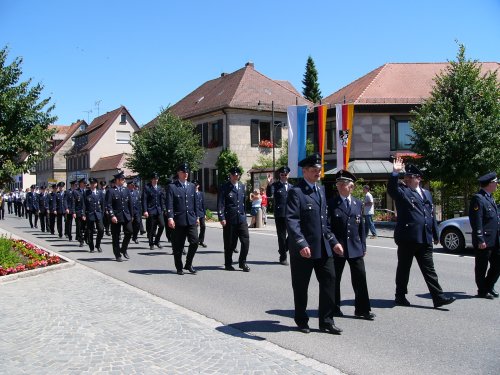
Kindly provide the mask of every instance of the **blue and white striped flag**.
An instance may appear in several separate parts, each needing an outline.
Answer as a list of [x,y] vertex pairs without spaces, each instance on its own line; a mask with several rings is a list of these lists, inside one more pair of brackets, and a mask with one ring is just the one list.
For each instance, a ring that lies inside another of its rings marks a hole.
[[302,177],[302,171],[298,166],[298,162],[306,157],[306,146],[307,124],[307,116],[308,108],[305,104],[300,106],[289,106],[287,110],[288,122],[288,165],[290,169],[290,177],[295,178]]

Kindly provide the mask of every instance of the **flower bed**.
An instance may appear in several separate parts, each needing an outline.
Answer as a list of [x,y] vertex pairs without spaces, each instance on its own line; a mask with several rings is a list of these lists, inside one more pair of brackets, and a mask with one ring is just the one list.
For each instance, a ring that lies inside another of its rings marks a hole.
[[48,252],[39,248],[38,247],[23,240],[0,238],[0,276],[2,276],[47,266],[55,264],[59,264],[62,260],[56,255],[52,255]]

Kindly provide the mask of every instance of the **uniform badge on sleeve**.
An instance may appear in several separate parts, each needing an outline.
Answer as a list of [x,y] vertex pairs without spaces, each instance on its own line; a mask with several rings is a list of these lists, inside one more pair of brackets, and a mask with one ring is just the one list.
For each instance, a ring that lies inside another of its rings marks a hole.
[[476,204],[473,208],[474,211],[478,211],[479,210],[479,206],[477,205]]

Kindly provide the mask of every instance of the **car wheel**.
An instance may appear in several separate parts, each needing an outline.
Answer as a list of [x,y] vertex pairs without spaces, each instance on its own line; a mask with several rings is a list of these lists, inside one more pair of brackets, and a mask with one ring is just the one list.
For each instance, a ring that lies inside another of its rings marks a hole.
[[465,246],[465,240],[462,234],[459,229],[455,228],[447,228],[442,232],[441,239],[441,244],[446,251],[451,252],[459,252],[464,250]]

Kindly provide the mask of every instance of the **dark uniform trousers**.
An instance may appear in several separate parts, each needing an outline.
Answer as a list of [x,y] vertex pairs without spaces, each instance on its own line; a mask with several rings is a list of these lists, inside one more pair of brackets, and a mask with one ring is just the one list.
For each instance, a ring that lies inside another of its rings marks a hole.
[[73,218],[73,214],[71,213],[67,213],[69,214],[65,214],[65,234],[68,238],[70,242],[72,239],[72,234]]
[[223,228],[224,256],[225,254],[225,266],[232,266],[232,256],[233,252],[236,248],[238,240],[239,238],[241,245],[239,260],[239,264],[247,263],[246,261],[249,249],[249,238],[248,225],[246,221],[239,224],[230,224],[226,222],[226,224]]
[[132,229],[133,235],[132,233],[132,238],[134,241],[137,240],[139,232],[141,229],[142,223],[142,219],[140,215],[134,215],[134,219],[132,222]]
[[63,235],[63,217],[66,215],[63,213],[57,213],[56,219],[57,221],[57,227],[58,235],[61,239]]
[[364,259],[363,257],[350,258],[338,257],[334,257],[335,273],[337,279],[336,284],[335,302],[337,310],[340,310],[341,294],[341,280],[346,261],[349,263],[351,275],[351,281],[355,295],[355,312],[364,313],[371,310],[369,296],[366,279],[366,273]]
[[[483,249],[475,248],[475,280],[478,287],[478,293],[486,293],[492,290],[496,282],[498,281],[500,273],[500,248],[497,240],[497,243],[495,247],[490,247]],[[490,264],[490,268],[488,270],[488,263]]]
[[280,256],[280,261],[288,259],[287,258],[288,247],[287,244],[287,234],[286,217],[275,217],[275,222],[276,230],[278,238],[278,243],[279,249],[278,249]]
[[291,256],[290,261],[295,307],[295,314],[294,319],[297,325],[300,326],[307,323],[309,319],[306,312],[308,297],[308,288],[313,269],[319,284],[319,306],[318,313],[320,326],[322,324],[332,323],[332,318],[334,314],[333,307],[335,304],[335,270],[333,257],[323,257],[315,259]]
[[160,214],[155,214],[149,215],[146,221],[148,235],[149,241],[149,245],[151,246],[155,244],[160,244],[161,236],[164,230],[165,226],[165,222],[163,213],[158,213]]
[[[115,224],[111,222],[111,230],[112,238],[113,250],[114,256],[118,258],[122,254],[126,253],[126,249],[127,249],[131,239],[133,233],[132,222],[131,220],[129,221],[119,222]],[[124,235],[122,244],[120,249],[120,233],[123,227]]]
[[197,218],[199,219],[199,225],[200,227],[198,239],[199,243],[204,243],[205,241],[205,235],[206,229],[205,216]]
[[182,258],[182,254],[185,242],[187,237],[189,245],[187,254],[186,258],[186,262],[185,266],[187,267],[191,266],[198,247],[198,233],[196,225],[191,225],[183,226],[176,224],[175,228],[172,233],[172,244],[174,259],[175,266],[177,270],[183,270]]
[[[104,235],[104,227],[103,223],[101,219],[93,220],[87,220],[86,227],[86,232],[87,242],[91,251],[93,251],[95,247],[100,248],[102,239]],[[96,229],[97,233],[95,244],[94,247],[94,228]]]

